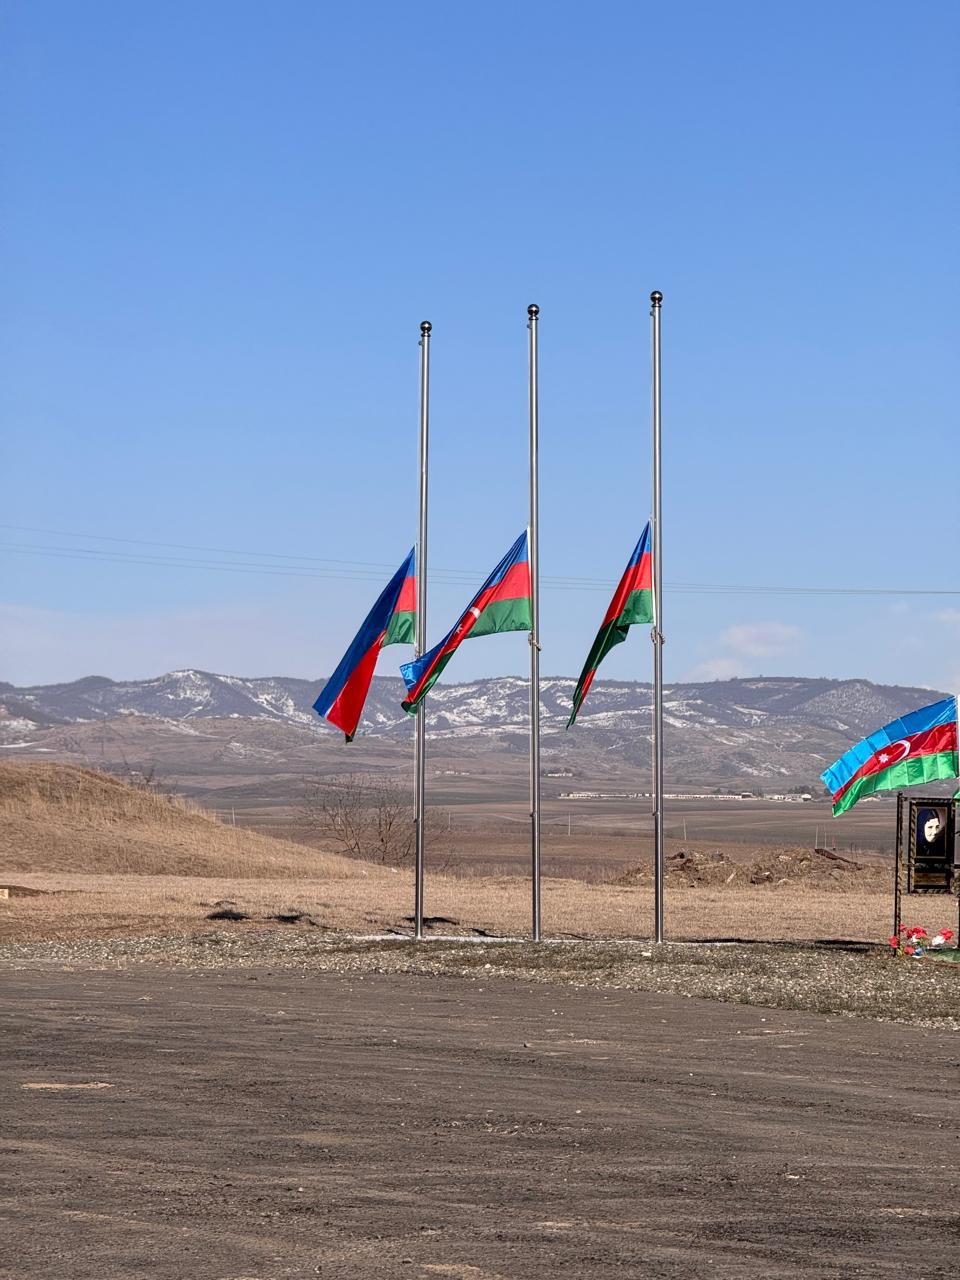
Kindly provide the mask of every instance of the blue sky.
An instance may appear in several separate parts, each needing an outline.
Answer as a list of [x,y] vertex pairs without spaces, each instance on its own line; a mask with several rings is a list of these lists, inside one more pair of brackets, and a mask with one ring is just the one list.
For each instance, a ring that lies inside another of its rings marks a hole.
[[[649,291],[663,290],[665,670],[669,679],[755,673],[851,676],[945,688],[960,686],[960,538],[956,497],[957,96],[955,62],[960,14],[954,4],[436,4],[90,3],[8,2],[3,9],[1,398],[4,499],[0,521],[0,679],[44,683],[95,672],[121,678],[190,665],[241,674],[323,675],[333,667],[379,588],[416,537],[418,322],[433,321],[430,643],[442,634],[527,521],[526,304],[541,305],[542,671],[576,675],[650,505]],[[527,644],[516,634],[463,646],[447,679],[526,670]],[[648,678],[652,646],[641,630],[604,663],[605,676]]]

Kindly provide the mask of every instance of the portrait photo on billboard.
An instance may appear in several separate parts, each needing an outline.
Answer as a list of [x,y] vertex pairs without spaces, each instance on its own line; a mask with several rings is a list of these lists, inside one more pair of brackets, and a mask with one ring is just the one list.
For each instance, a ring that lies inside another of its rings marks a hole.
[[954,805],[948,800],[936,799],[911,799],[909,819],[908,878],[907,892],[950,892],[953,875],[955,823]]

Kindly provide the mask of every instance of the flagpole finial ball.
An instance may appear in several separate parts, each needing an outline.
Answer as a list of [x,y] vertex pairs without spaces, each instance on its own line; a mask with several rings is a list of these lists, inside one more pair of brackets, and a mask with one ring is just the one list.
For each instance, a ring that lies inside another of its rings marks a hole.
[[432,324],[428,321],[423,321],[420,327],[422,335],[426,336],[431,333],[432,328]]
[[539,314],[539,306],[535,304],[530,304],[528,307],[528,315],[532,318],[536,318]]
[[663,294],[659,290],[655,290],[650,294],[650,299],[654,306],[658,306],[663,302]]

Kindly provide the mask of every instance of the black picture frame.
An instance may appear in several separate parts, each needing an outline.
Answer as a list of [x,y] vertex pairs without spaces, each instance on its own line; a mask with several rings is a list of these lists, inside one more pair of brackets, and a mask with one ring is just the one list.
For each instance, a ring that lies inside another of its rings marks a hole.
[[907,869],[906,892],[910,894],[951,894],[954,890],[954,858],[956,826],[955,806],[952,800],[942,797],[909,797],[906,823],[907,849],[906,865]]

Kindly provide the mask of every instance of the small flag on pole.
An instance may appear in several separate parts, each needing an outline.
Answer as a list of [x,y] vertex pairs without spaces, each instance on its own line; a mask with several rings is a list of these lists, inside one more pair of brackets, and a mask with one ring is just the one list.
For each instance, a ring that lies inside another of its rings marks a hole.
[[861,797],[877,792],[958,776],[958,718],[956,697],[950,697],[929,706],[919,709],[889,723],[856,744],[820,775],[832,796],[834,816],[838,816],[853,806]]
[[574,694],[568,728],[574,723],[602,660],[611,649],[626,640],[629,627],[636,623],[652,622],[654,617],[652,582],[652,559],[650,545],[650,523],[643,530],[605,615],[578,681]]
[[404,664],[399,668],[409,693],[402,703],[404,710],[412,714],[435,682],[463,639],[511,631],[532,630],[531,585],[527,535],[526,530],[516,541],[484,583],[456,624],[438,645],[412,662]]
[[335,671],[313,705],[319,715],[344,732],[348,743],[355,735],[367,696],[380,649],[388,645],[414,642],[416,589],[415,570],[415,550],[412,549],[405,561],[380,595]]

